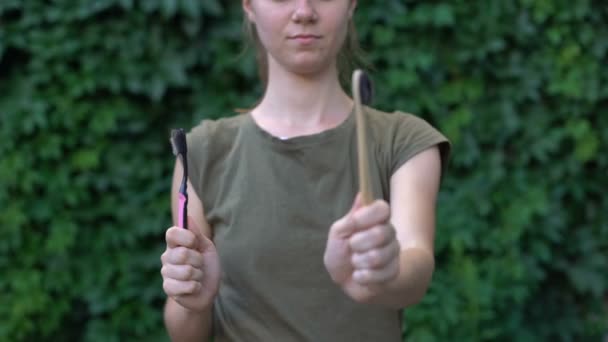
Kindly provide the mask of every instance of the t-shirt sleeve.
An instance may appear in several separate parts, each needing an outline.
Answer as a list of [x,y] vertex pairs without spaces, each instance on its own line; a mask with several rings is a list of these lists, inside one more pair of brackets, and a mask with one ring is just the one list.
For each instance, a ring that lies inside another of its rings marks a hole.
[[203,184],[205,167],[209,156],[209,140],[210,131],[206,122],[202,121],[200,124],[194,127],[186,134],[187,146],[188,170],[188,176],[193,188],[202,202],[204,198],[201,192]]
[[433,146],[438,146],[440,153],[442,168],[441,174],[444,178],[451,151],[451,143],[442,133],[423,119],[411,114],[398,112],[399,120],[396,129],[394,133],[392,151],[391,175],[395,172],[405,163],[417,154]]

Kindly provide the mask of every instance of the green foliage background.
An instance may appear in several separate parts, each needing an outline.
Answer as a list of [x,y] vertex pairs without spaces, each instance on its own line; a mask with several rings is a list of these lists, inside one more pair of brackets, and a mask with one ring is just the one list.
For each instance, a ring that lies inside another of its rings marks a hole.
[[[606,196],[608,169],[608,7],[602,0],[426,1],[360,1],[357,17],[360,39],[373,65],[378,97],[374,106],[386,110],[398,109],[416,113],[441,129],[455,144],[452,162],[440,196],[437,233],[437,271],[425,301],[405,312],[405,337],[412,341],[599,341],[608,330],[608,201]],[[251,105],[260,94],[252,54],[238,59],[242,50],[240,2],[212,0],[126,0],[68,1],[4,0],[0,2],[0,341],[166,341],[161,315],[163,300],[159,257],[164,249],[164,231],[169,224],[169,183],[173,160],[168,143],[169,128],[194,125],[203,118],[233,115],[233,108]]]

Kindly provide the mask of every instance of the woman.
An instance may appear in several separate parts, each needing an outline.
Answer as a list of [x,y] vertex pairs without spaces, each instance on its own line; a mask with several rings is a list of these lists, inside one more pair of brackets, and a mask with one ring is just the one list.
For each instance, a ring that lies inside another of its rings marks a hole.
[[[363,206],[357,194],[357,158],[353,102],[340,85],[338,63],[356,6],[356,0],[242,0],[242,8],[261,47],[262,75],[266,88],[262,100],[248,113],[215,121],[205,120],[188,134],[189,184],[189,230],[171,226],[166,233],[167,248],[162,257],[163,287],[168,297],[165,309],[165,324],[174,341],[201,341],[212,335],[218,341],[400,341],[400,309],[419,302],[429,285],[434,268],[433,248],[436,198],[442,172],[442,162],[447,159],[450,144],[439,132],[422,120],[405,113],[384,113],[367,107],[366,116],[372,166],[370,172],[373,193],[378,200]],[[179,161],[175,167],[173,194],[177,191],[182,171]],[[173,213],[176,218],[177,200],[173,195]]]

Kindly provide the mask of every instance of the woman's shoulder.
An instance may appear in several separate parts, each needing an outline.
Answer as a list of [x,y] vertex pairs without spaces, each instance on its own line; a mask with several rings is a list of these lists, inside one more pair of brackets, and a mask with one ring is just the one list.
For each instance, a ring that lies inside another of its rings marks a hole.
[[242,126],[245,121],[247,114],[238,114],[236,115],[218,118],[207,118],[203,119],[196,125],[192,128],[192,132],[198,134],[212,135],[217,134],[224,134],[229,133],[232,131],[237,131]]
[[199,143],[207,143],[211,141],[216,142],[233,140],[245,122],[247,114],[237,114],[237,115],[219,118],[205,118],[192,128],[188,134],[191,138]]
[[398,109],[391,111],[382,110],[377,108],[371,107],[366,107],[367,112],[372,124],[381,125],[391,125],[399,123],[410,123],[414,124],[423,122],[427,121],[417,115],[404,111]]
[[440,151],[442,160],[447,164],[449,157],[451,148],[451,144],[447,137],[436,127],[423,118],[414,114],[398,110],[389,112],[367,107],[368,126],[380,147],[378,148],[389,154],[393,170],[414,155],[432,146],[438,146]]
[[425,119],[417,115],[400,110],[386,111],[370,107],[366,107],[369,127],[373,130],[377,131],[383,135],[390,133],[399,135],[417,133],[427,131],[433,131],[438,132],[437,128],[432,125]]

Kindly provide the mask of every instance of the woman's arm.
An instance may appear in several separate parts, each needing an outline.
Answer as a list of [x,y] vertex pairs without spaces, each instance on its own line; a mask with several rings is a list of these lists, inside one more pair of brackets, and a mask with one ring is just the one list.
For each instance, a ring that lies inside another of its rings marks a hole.
[[396,232],[396,237],[400,245],[399,262],[399,275],[387,285],[385,291],[376,297],[372,301],[394,307],[401,308],[418,303],[424,296],[430,284],[435,265],[434,247],[436,205],[437,196],[439,189],[442,166],[438,148],[434,147],[418,154],[400,167],[391,178],[390,221]]
[[[164,320],[169,335],[172,341],[195,341],[199,342],[209,338],[211,333],[212,318],[212,305],[200,310],[191,310],[183,306],[168,296],[164,310]],[[191,224],[188,229],[198,229],[200,233],[194,235],[201,235],[211,240],[212,232],[210,227],[205,218],[203,206],[201,201],[193,189],[192,184],[188,181],[188,214]],[[182,174],[182,166],[178,159],[175,166],[172,185],[171,197],[173,224],[177,227],[178,213],[178,200],[177,195],[181,180]]]
[[382,305],[395,308],[402,308],[419,302],[426,292],[431,280],[434,269],[434,250],[435,208],[441,173],[441,164],[438,148],[434,147],[417,154],[397,170],[391,178],[391,205],[382,200],[377,200],[368,205],[362,205],[360,195],[356,199],[350,212],[334,223],[330,229],[324,257],[324,263],[333,281],[340,286],[350,297],[359,302]]

